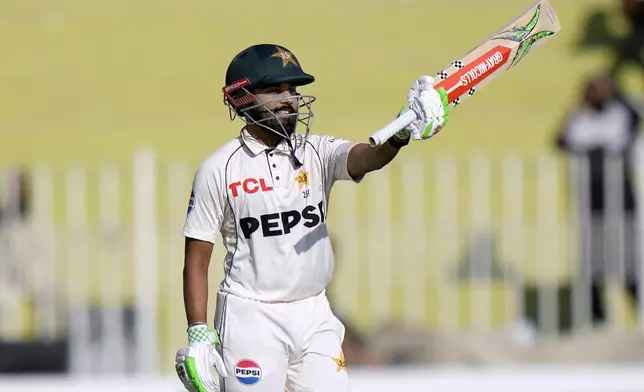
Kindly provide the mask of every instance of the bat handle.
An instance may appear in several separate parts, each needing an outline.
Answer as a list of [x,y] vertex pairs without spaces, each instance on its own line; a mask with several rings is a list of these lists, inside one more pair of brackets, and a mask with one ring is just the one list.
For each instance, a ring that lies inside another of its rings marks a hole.
[[381,129],[373,133],[369,139],[369,142],[372,147],[375,147],[383,144],[391,137],[399,131],[403,129],[416,120],[416,115],[414,111],[408,110],[400,116],[391,122]]

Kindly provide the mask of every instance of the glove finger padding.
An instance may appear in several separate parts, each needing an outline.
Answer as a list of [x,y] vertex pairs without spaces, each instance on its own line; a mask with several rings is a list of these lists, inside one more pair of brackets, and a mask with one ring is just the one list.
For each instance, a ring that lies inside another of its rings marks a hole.
[[[221,356],[215,351],[213,346],[209,344],[198,344],[177,351],[175,368],[180,379],[188,391],[193,392],[217,392],[220,390],[219,385],[219,376],[226,377],[227,375]],[[221,375],[220,371],[224,372]]]
[[408,100],[408,105],[411,109],[412,103],[417,102],[422,92],[431,88],[433,88],[433,78],[427,76],[423,76],[414,81],[411,88],[408,93],[407,102]]
[[413,108],[417,114],[418,118],[414,123],[414,128],[418,130],[412,134],[412,140],[425,140],[430,138],[440,131],[446,122],[448,111],[447,95],[443,87],[437,90],[432,87],[430,89],[422,91],[414,104]]
[[421,91],[427,91],[431,89],[433,89],[434,82],[434,78],[425,75],[418,78],[417,81],[419,85]]
[[224,378],[228,377],[227,371],[222,357],[215,347],[211,347],[210,359],[210,363],[214,366],[216,371],[220,376]]
[[201,392],[199,386],[200,385],[199,380],[193,380],[196,370],[194,367],[194,359],[189,358],[190,350],[189,348],[184,348],[177,351],[175,361],[175,369],[178,376],[187,391],[192,392]]

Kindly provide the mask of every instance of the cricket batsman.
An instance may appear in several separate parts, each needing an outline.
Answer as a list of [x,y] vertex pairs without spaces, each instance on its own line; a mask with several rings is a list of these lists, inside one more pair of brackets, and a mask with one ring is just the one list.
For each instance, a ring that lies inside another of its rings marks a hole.
[[[183,289],[187,324],[188,345],[176,352],[176,372],[188,391],[261,392],[345,392],[350,390],[346,364],[342,351],[344,327],[331,310],[325,292],[334,268],[334,258],[326,223],[331,190],[336,181],[360,182],[366,174],[383,168],[412,140],[428,140],[446,125],[449,110],[445,89],[433,89],[433,78],[424,75],[414,82],[408,94],[407,110],[413,110],[418,119],[377,148],[336,137],[310,135],[314,96],[299,94],[298,87],[314,83],[314,77],[305,72],[294,54],[281,45],[261,44],[246,48],[233,59],[227,70],[223,95],[233,121],[238,116],[245,124],[238,136],[223,145],[204,160],[195,175],[183,234],[186,238],[183,277]],[[208,327],[208,270],[213,248],[218,232],[226,250],[224,265],[225,277],[218,287],[213,329]]]

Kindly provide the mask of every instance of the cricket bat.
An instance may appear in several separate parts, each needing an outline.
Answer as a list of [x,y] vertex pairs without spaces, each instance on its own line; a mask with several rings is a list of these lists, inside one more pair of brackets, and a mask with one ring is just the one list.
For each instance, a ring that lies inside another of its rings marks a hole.
[[[447,67],[435,75],[440,81],[433,88],[445,88],[450,106],[455,107],[474,94],[493,79],[517,65],[536,47],[546,42],[561,30],[561,25],[551,5],[549,0],[539,0],[529,8],[501,29],[486,39],[458,60],[454,61]],[[369,141],[372,146],[379,146],[400,130],[405,128],[417,118],[413,111],[408,110],[386,126],[372,134]]]

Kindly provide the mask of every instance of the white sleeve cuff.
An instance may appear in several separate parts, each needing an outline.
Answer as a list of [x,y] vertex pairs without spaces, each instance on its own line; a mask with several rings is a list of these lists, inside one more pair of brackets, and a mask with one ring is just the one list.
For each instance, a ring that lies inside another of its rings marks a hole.
[[190,238],[215,244],[216,237],[217,236],[212,234],[195,231],[196,230],[185,229],[183,232],[183,236],[187,238]]

